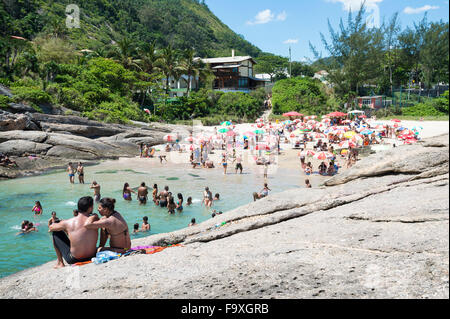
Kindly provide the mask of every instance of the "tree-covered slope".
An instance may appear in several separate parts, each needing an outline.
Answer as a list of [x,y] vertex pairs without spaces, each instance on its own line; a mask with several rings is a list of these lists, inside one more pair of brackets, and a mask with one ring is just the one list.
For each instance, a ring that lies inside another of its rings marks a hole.
[[14,35],[32,39],[42,32],[47,34],[52,33],[67,37],[75,48],[79,49],[104,50],[124,37],[128,37],[137,43],[156,41],[157,46],[164,47],[171,44],[175,49],[194,48],[198,55],[204,57],[211,57],[230,54],[232,48],[236,49],[237,54],[257,56],[261,53],[259,49],[235,33],[218,19],[209,9],[206,4],[197,0],[77,0],[76,4],[80,7],[80,28],[68,29],[66,25],[66,6],[75,2],[71,0],[0,0],[0,36],[7,36]]

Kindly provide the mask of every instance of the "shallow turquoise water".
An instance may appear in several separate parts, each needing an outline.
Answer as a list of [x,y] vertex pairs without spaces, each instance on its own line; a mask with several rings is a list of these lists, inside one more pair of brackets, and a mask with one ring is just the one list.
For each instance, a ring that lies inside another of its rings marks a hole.
[[[205,186],[209,186],[213,194],[220,193],[222,199],[215,203],[212,209],[225,212],[251,202],[253,192],[261,190],[264,182],[261,172],[247,170],[245,175],[235,175],[233,170],[225,176],[222,169],[205,170],[201,169],[194,170],[184,165],[174,168],[147,166],[142,164],[136,165],[125,162],[107,161],[97,166],[85,168],[85,185],[78,184],[77,176],[75,185],[69,184],[67,173],[63,171],[57,171],[44,175],[0,182],[0,278],[21,270],[48,262],[56,259],[47,223],[53,210],[61,220],[71,218],[79,197],[93,194],[89,186],[94,179],[101,185],[101,193],[103,197],[112,197],[117,200],[116,209],[126,218],[131,232],[135,223],[142,224],[142,216],[148,216],[152,232],[133,236],[132,239],[159,233],[165,233],[184,228],[190,223],[191,219],[195,217],[198,223],[211,218],[211,211],[201,206],[200,201]],[[182,193],[185,201],[190,195],[194,200],[194,206],[185,208],[182,214],[168,215],[167,210],[155,206],[151,200],[145,207],[139,205],[134,194],[132,203],[122,200],[122,188],[125,181],[134,189],[144,182],[151,188],[155,182],[161,191],[166,184],[173,194]],[[269,177],[269,186],[274,193],[302,186],[303,180],[298,172],[287,169],[278,169],[276,175]],[[38,232],[25,235],[16,236],[21,224],[24,219],[39,223]],[[43,216],[35,217],[31,210],[36,200],[41,202],[44,212]]]

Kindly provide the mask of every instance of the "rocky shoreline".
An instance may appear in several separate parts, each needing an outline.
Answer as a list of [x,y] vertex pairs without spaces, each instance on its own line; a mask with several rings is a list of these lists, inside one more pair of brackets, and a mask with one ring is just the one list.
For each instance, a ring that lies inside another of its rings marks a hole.
[[[89,120],[78,116],[70,116],[36,113],[14,113],[0,110],[0,153],[7,154],[19,164],[18,168],[8,168],[0,166],[0,179],[8,179],[39,174],[43,171],[65,167],[69,161],[75,162],[80,161],[86,162],[91,165],[103,159],[117,159],[121,157],[137,156],[139,152],[139,144],[144,143],[152,146],[163,144],[163,136],[169,133],[176,133],[182,136],[186,136],[192,131],[192,127],[154,123],[146,123],[134,122],[130,125],[107,124]],[[24,111],[21,107],[18,111]]]
[[290,190],[231,211],[198,225],[167,234],[160,234],[133,241],[133,245],[164,245],[182,244],[153,255],[136,255],[99,265],[90,265],[53,270],[53,262],[0,279],[0,297],[5,298],[230,298],[449,298],[449,135],[445,134],[411,145],[404,145],[385,152],[370,155],[343,174],[330,179],[320,188]]

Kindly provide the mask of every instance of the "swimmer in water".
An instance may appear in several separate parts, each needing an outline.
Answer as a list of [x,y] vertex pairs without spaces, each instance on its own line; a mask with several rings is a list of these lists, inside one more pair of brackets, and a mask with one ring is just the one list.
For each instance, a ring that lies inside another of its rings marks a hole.
[[84,184],[85,183],[84,180],[84,168],[81,162],[79,162],[78,164],[77,171],[76,169],[79,178],[79,182],[80,184]]
[[139,228],[139,224],[137,223],[135,224],[134,225],[133,234],[136,234],[140,232]]
[[[48,226],[50,227],[51,224],[55,223],[59,223],[60,221],[60,219],[56,216],[56,212],[54,211],[53,211],[51,216],[52,216],[48,221]],[[49,231],[50,233],[50,230]]]
[[140,205],[144,205],[147,203],[148,193],[148,189],[143,181],[138,189],[138,193],[137,194],[138,200],[140,204]]
[[144,218],[143,216],[142,230],[140,231],[145,232],[151,231],[150,230],[151,226],[150,225],[148,222],[148,218],[146,215]]
[[193,204],[192,201],[192,197],[188,197],[187,201],[186,206],[191,206]]
[[71,184],[74,184],[74,175],[75,177],[74,169],[71,162],[68,165],[67,169],[66,169],[68,172],[69,176],[69,180]]
[[184,201],[183,197],[181,193],[178,193],[177,195],[178,199],[176,205],[176,209],[180,214],[183,210],[183,201]]
[[125,183],[123,189],[123,196],[124,200],[128,201],[132,201],[132,198],[131,193],[137,193],[131,189],[128,183]]
[[99,184],[95,181],[93,181],[92,185],[89,187],[92,189],[94,189],[94,201],[96,202],[100,202],[101,198],[100,190],[101,188]]
[[39,216],[43,214],[43,209],[41,204],[40,201],[36,201],[34,207],[32,208],[32,212],[36,213],[35,214],[35,216],[39,215]]
[[227,173],[227,168],[228,164],[227,161],[227,157],[225,153],[222,155],[222,159],[221,163],[224,169],[224,175],[228,174]]
[[196,223],[196,219],[194,217],[193,219],[192,217],[191,222],[188,226],[189,227],[197,225]]
[[212,193],[209,189],[209,187],[206,187],[203,196],[203,203],[204,203],[206,207],[211,207],[213,202],[213,198]]

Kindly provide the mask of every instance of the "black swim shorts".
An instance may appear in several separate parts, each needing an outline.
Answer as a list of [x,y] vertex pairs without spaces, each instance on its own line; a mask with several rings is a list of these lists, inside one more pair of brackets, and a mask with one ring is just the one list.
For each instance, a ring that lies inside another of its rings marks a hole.
[[62,256],[67,263],[70,264],[74,264],[79,262],[83,262],[90,261],[94,256],[88,258],[80,259],[75,258],[71,253],[70,248],[70,241],[67,235],[64,231],[57,231],[59,232],[54,232],[52,233],[54,246],[60,251]]

